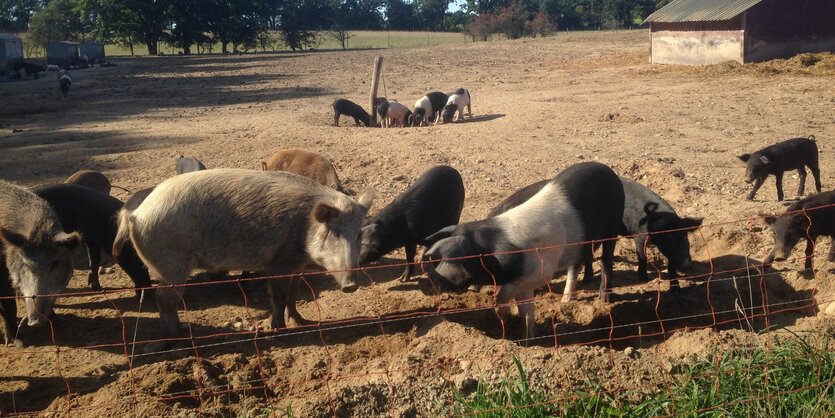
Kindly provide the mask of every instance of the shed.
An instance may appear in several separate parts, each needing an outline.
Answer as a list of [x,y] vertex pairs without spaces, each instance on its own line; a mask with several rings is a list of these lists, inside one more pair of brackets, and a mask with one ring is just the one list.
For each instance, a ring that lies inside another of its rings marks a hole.
[[649,16],[645,22],[650,22],[650,59],[651,63],[698,65],[713,64],[725,61],[736,61],[741,63],[758,62],[778,58],[787,58],[799,53],[812,52],[835,52],[835,0],[674,0]]
[[66,41],[54,42],[46,44],[47,65],[57,65],[63,67],[67,67],[76,64],[79,60],[79,46],[77,43]]
[[17,62],[23,61],[23,47],[21,38],[10,34],[0,34],[0,73],[4,74],[13,71],[12,65]]
[[88,41],[80,44],[80,52],[81,56],[87,56],[89,64],[92,65],[95,63],[99,63],[100,64],[105,62],[105,44],[93,41]]

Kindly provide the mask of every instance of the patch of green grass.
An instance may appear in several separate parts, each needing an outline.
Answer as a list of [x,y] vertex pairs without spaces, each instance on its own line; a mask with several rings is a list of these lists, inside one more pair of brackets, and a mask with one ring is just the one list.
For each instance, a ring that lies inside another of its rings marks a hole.
[[635,391],[609,392],[598,383],[590,381],[575,390],[569,399],[556,400],[544,392],[531,390],[525,373],[518,360],[514,358],[519,377],[515,380],[488,384],[479,379],[477,391],[466,396],[455,390],[453,411],[456,416],[491,417],[544,417],[548,416],[599,417],[623,416],[628,417],[674,416],[681,417],[795,417],[799,418],[829,416],[835,414],[835,355],[827,338],[815,347],[798,336],[790,339],[779,341],[769,348],[759,348],[744,350],[730,350],[687,366],[684,371],[674,376],[675,385],[656,392]]

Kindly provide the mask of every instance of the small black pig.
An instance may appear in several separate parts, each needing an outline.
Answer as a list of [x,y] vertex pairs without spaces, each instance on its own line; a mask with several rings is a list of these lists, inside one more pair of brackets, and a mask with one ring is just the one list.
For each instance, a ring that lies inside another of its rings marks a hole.
[[[57,184],[33,189],[34,193],[48,202],[60,221],[64,231],[80,231],[88,250],[90,269],[88,280],[90,287],[97,290],[101,288],[98,275],[103,250],[109,255],[117,232],[117,214],[124,204],[116,198],[82,186],[67,184]],[[132,247],[127,246],[116,261],[134,282],[137,288],[146,288],[151,286],[149,272]]]
[[360,255],[360,263],[366,263],[376,261],[386,254],[400,247],[405,247],[408,265],[399,280],[406,281],[411,277],[414,267],[412,263],[416,254],[417,245],[426,237],[448,226],[458,224],[463,207],[465,192],[463,182],[459,172],[451,167],[443,165],[431,168],[421,175],[412,186],[402,193],[392,202],[372,217],[368,219],[362,229],[362,237]]
[[796,169],[799,177],[799,185],[797,194],[798,198],[802,196],[804,192],[806,173],[804,166],[809,168],[814,178],[817,192],[821,192],[820,172],[818,162],[818,149],[814,136],[810,134],[809,138],[794,138],[764,148],[752,154],[743,154],[737,157],[747,164],[746,175],[746,183],[753,183],[753,187],[746,200],[752,200],[758,190],[769,175],[774,175],[776,179],[776,185],[778,197],[778,201],[782,201],[784,196],[782,186],[783,172]]
[[[835,238],[835,191],[826,191],[798,201],[789,206],[786,212],[778,216],[766,216],[765,221],[772,226],[775,244],[772,250],[763,263],[767,265],[775,261],[785,261],[793,249],[802,238],[806,240],[805,260],[804,269],[812,269],[812,259],[815,243],[819,236],[829,236]],[[833,260],[833,249],[831,247],[828,259]]]
[[334,115],[334,126],[339,126],[339,119],[342,114],[353,118],[356,126],[360,126],[360,121],[366,127],[370,127],[370,115],[359,105],[347,99],[336,99],[332,104]]

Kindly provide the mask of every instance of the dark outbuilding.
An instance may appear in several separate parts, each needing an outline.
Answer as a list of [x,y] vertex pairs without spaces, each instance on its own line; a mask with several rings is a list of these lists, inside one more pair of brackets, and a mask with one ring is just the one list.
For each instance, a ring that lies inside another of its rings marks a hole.
[[88,58],[88,62],[91,66],[96,63],[101,64],[105,62],[105,44],[93,41],[90,41],[81,43],[79,47],[81,56],[85,56]]
[[79,51],[79,44],[67,41],[59,41],[46,44],[47,65],[57,65],[63,68],[67,68],[78,63],[80,58]]
[[651,63],[672,64],[703,65],[729,61],[744,63],[791,57],[799,53],[818,52],[835,52],[835,1],[829,0],[675,0],[649,16],[651,44]]

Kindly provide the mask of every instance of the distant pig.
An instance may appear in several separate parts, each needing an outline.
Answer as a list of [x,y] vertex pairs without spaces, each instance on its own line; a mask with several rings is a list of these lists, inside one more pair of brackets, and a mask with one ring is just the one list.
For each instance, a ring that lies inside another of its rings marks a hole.
[[205,165],[200,161],[193,157],[187,157],[180,155],[176,162],[176,168],[177,174],[180,174],[197,171],[206,170]]
[[421,126],[436,121],[440,114],[441,109],[444,107],[448,99],[447,95],[438,91],[434,91],[429,93],[428,93],[420,99],[416,101],[414,114],[412,124],[412,126]]
[[396,101],[390,100],[381,102],[377,107],[377,111],[381,119],[381,123],[384,128],[388,128],[396,124],[401,127],[405,127],[411,125],[412,113],[406,106]]
[[[765,221],[772,226],[775,244],[772,250],[763,263],[768,265],[775,261],[785,261],[793,249],[802,238],[806,240],[805,258],[804,269],[811,270],[814,264],[812,259],[816,240],[821,236],[828,236],[835,239],[835,191],[827,191],[800,200],[789,206],[785,213],[778,216],[766,216]],[[831,243],[829,258],[832,262],[835,251],[835,243]]]
[[[183,174],[162,181],[135,211],[120,211],[119,228],[113,249],[115,257],[129,237],[140,257],[159,280],[161,285],[155,289],[164,338],[179,337],[181,330],[177,310],[182,300],[183,286],[165,287],[183,284],[195,268],[213,271],[235,270],[264,271],[271,276],[291,275],[311,268],[330,270],[343,291],[350,292],[357,289],[352,270],[359,264],[360,230],[373,196],[365,193],[357,201],[328,187],[294,174],[235,169],[216,169]],[[273,308],[271,324],[273,328],[285,328],[285,308],[291,318],[302,321],[295,305],[295,290],[298,279],[281,278],[268,281]],[[169,342],[147,346],[146,351],[169,347]]]
[[[60,184],[36,188],[31,191],[48,202],[62,224],[64,231],[80,231],[87,249],[90,271],[88,275],[88,283],[91,289],[101,290],[98,273],[102,262],[102,252],[106,251],[105,256],[109,258],[117,230],[117,214],[123,206],[121,201],[109,195],[77,185]],[[116,261],[134,282],[137,288],[149,288],[151,284],[148,271],[131,247],[126,247],[121,253]]]
[[72,175],[63,182],[66,184],[72,184],[82,186],[109,195],[112,187],[108,178],[103,174],[97,171],[89,170],[80,170]]
[[[0,180],[0,297],[13,297],[16,289],[25,299],[27,319],[30,326],[42,324],[51,314],[57,295],[64,291],[72,274],[71,254],[82,240],[78,232],[67,233],[63,231],[61,223],[47,202],[22,187]],[[16,337],[17,319],[16,299],[12,298],[1,298],[0,310],[5,323],[4,329],[6,345],[14,338],[16,346],[23,343]]]
[[132,211],[139,207],[139,206],[155,188],[154,186],[137,191],[131,195],[125,203],[123,207],[129,211]]
[[341,192],[344,192],[335,167],[327,158],[320,154],[314,152],[292,149],[279,151],[266,160],[261,162],[262,171],[282,171],[295,174],[312,179],[318,183]]
[[465,192],[462,179],[458,171],[451,167],[442,165],[431,168],[421,175],[412,186],[396,197],[394,201],[366,221],[362,231],[360,262],[365,263],[376,261],[386,254],[400,247],[405,247],[407,267],[400,278],[401,282],[409,280],[413,272],[413,264],[417,246],[422,240],[443,228],[458,223],[463,207]]
[[347,99],[337,99],[332,103],[332,107],[334,114],[334,126],[339,126],[339,120],[341,115],[345,115],[353,118],[356,126],[361,126],[369,127],[371,126],[370,119],[370,115],[359,105]]
[[602,240],[604,268],[599,297],[603,301],[607,301],[617,236],[621,232],[624,207],[624,191],[618,176],[606,165],[587,161],[568,167],[550,181],[537,193],[522,204],[492,218],[447,227],[424,240],[429,247],[423,258],[432,280],[442,279],[456,286],[481,283],[502,285],[495,301],[501,316],[507,316],[509,301],[514,298],[525,321],[525,336],[530,339],[534,333],[534,290],[545,285],[555,272],[569,270],[562,301],[570,301],[573,295],[579,269],[584,263],[587,245],[570,245],[595,240]]
[[753,183],[753,187],[746,200],[752,200],[758,190],[769,175],[775,175],[778,201],[782,201],[784,197],[782,186],[783,172],[791,170],[797,170],[799,181],[797,196],[802,197],[805,185],[806,173],[804,166],[809,168],[814,178],[817,192],[821,193],[820,173],[818,159],[818,148],[813,135],[806,138],[794,138],[764,148],[752,154],[742,154],[738,158],[747,164],[746,173],[746,183]]
[[468,116],[472,119],[471,102],[471,97],[469,91],[463,88],[460,88],[450,95],[445,106],[441,109],[440,118],[440,122],[445,123],[456,121],[463,120],[464,116],[464,108],[466,105]]

